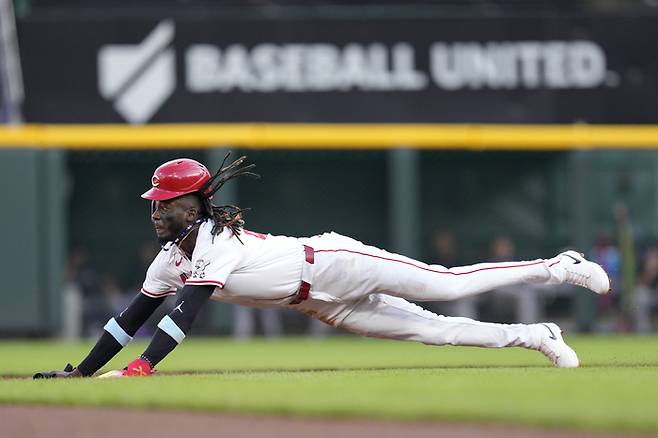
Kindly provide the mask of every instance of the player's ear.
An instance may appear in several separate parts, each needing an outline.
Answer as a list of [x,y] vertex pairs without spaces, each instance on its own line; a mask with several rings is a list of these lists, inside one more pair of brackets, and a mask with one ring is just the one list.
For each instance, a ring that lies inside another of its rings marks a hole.
[[185,217],[188,222],[192,222],[196,220],[199,216],[199,210],[195,207],[191,207],[187,209],[186,214],[185,212],[186,217]]

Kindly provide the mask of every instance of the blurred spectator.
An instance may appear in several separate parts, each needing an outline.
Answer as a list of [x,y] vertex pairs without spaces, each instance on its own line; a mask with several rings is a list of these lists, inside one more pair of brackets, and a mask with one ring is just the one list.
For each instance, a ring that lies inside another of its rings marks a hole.
[[490,248],[490,253],[489,262],[499,262],[514,261],[516,258],[516,248],[514,243],[510,237],[501,235],[494,238],[491,243]]
[[65,340],[74,340],[78,339],[82,336],[83,328],[83,287],[88,288],[95,283],[95,272],[90,267],[88,249],[85,247],[76,243],[71,250],[67,262],[65,276],[65,286],[64,286],[62,307],[63,315],[63,329],[61,335]]
[[105,273],[100,276],[98,292],[102,299],[104,309],[107,317],[103,320],[108,319],[124,310],[132,298],[133,294],[128,294],[123,291],[114,275]]
[[81,244],[74,244],[70,252],[66,269],[66,283],[63,301],[64,327],[62,336],[66,339],[76,339],[82,336],[95,336],[97,331],[89,326],[98,322],[98,304],[97,300],[98,280],[98,275],[92,263],[88,248]]
[[[515,285],[497,289],[482,298],[484,301],[482,309],[492,313],[482,318],[497,322],[512,322],[533,323],[538,321],[540,313],[539,308],[541,298],[535,286],[526,284],[527,285]],[[491,240],[489,262],[497,262],[516,261],[518,258],[516,254],[516,247],[511,237],[500,235]]]
[[76,283],[83,295],[91,295],[96,289],[98,280],[98,276],[96,270],[92,264],[90,255],[87,247],[81,244],[75,244],[71,250],[68,261],[66,276],[68,281]]
[[[436,264],[449,268],[463,265],[462,261],[459,254],[457,240],[453,232],[448,229],[438,229],[433,233],[431,242],[433,252],[431,258],[427,263]],[[441,302],[423,303],[422,306],[427,308],[435,313],[472,318],[477,318],[477,310],[476,305],[477,301],[477,297],[466,297],[457,300],[446,302]]]
[[636,299],[632,312],[635,330],[641,333],[646,333],[652,331],[652,312],[658,308],[658,248],[653,246],[645,250],[641,262],[641,270],[637,279],[637,286],[634,294]]
[[621,254],[621,278],[620,305],[621,315],[619,329],[622,331],[629,331],[633,327],[632,319],[633,309],[636,305],[635,300],[635,283],[637,271],[637,267],[635,257],[635,248],[633,231],[628,210],[625,205],[621,204],[615,207],[615,217],[617,221],[619,246]]
[[255,335],[256,329],[256,318],[260,319],[263,335],[267,337],[278,337],[283,335],[283,326],[279,309],[261,308],[252,308],[244,306],[233,305],[233,318],[232,335],[238,339],[247,339]]
[[132,294],[128,295],[121,288],[114,274],[104,273],[98,277],[97,286],[93,293],[85,296],[84,306],[85,310],[85,318],[84,335],[88,337],[96,337],[100,335],[106,322],[114,315],[119,313],[124,310],[132,298]]
[[452,231],[445,229],[435,231],[432,237],[433,259],[434,262],[446,267],[453,267],[461,265],[458,254],[456,239]]
[[622,286],[621,277],[621,256],[619,250],[613,243],[611,237],[602,231],[596,238],[595,245],[589,253],[589,259],[601,265],[609,276],[613,287],[613,292],[610,294],[598,296],[598,305],[599,313],[605,315],[614,311],[614,299],[619,293],[618,288]]

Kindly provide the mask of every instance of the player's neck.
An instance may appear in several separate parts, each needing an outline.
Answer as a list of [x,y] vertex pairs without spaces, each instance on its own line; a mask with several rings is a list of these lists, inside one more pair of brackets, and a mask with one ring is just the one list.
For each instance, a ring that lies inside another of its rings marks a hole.
[[178,245],[179,247],[189,259],[191,259],[193,251],[195,247],[196,241],[198,234],[198,228],[194,228]]

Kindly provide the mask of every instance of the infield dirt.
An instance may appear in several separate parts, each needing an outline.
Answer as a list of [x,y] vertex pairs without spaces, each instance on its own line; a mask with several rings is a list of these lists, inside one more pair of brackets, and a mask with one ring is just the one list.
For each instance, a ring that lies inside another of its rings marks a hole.
[[640,437],[649,435],[602,433],[556,429],[538,429],[512,426],[484,424],[378,422],[363,420],[304,419],[296,418],[196,413],[164,411],[155,411],[97,408],[13,406],[0,406],[0,437],[38,438],[45,437],[88,438],[109,438],[137,436],[141,438],[161,438],[187,436],[213,436],[313,438],[369,438],[398,438],[404,436],[412,436],[416,438],[447,436],[454,438],[549,438]]

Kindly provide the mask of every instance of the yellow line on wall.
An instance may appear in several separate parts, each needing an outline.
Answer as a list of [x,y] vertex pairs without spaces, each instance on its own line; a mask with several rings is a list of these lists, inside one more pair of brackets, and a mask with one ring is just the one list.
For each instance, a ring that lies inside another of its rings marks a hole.
[[136,126],[113,124],[87,125],[48,125],[30,124],[11,126],[0,126],[0,148],[32,148],[97,149],[165,149],[206,148],[224,146],[259,149],[387,149],[396,148],[486,150],[560,150],[583,149],[658,149],[658,125],[515,125],[493,124],[280,124],[236,123],[232,124],[157,124]]

